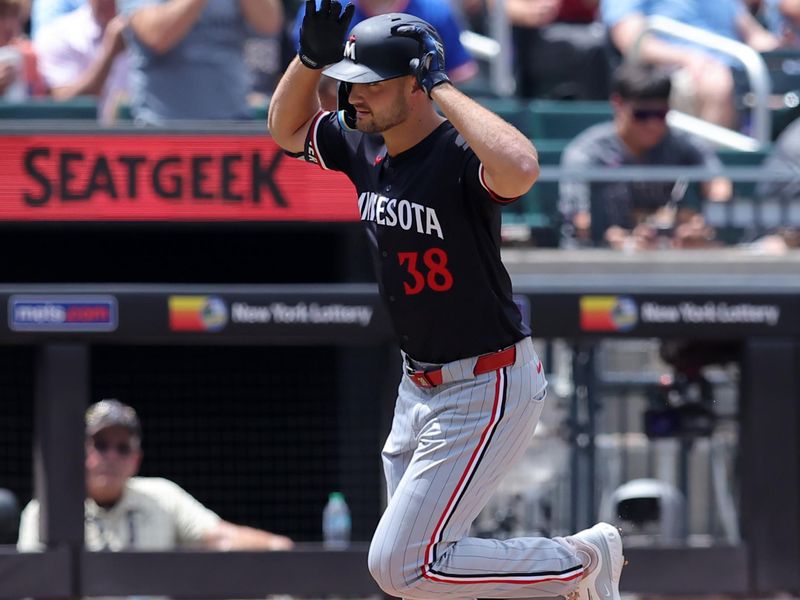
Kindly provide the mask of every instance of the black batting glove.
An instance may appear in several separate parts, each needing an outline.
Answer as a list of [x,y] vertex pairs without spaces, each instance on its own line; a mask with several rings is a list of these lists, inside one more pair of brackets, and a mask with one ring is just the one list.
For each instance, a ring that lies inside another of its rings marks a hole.
[[300,31],[300,46],[299,57],[303,64],[312,69],[321,69],[342,59],[343,52],[344,38],[355,10],[354,4],[348,4],[343,10],[340,2],[336,0],[322,0],[319,10],[317,10],[315,0],[306,0],[306,7]]
[[443,43],[436,32],[422,25],[402,25],[395,30],[395,34],[417,40],[420,46],[420,57],[410,60],[410,66],[420,85],[430,98],[433,87],[444,83],[451,83],[445,71],[445,59]]

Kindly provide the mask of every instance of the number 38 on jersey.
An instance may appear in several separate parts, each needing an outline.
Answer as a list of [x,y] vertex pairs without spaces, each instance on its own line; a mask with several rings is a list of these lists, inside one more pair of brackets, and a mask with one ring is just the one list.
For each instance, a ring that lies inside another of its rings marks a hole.
[[451,289],[453,284],[453,276],[447,267],[448,257],[446,252],[440,248],[430,248],[422,253],[414,251],[408,252],[398,252],[397,257],[400,265],[406,268],[409,276],[407,281],[402,282],[406,296],[418,294],[427,288],[435,292],[445,292]]

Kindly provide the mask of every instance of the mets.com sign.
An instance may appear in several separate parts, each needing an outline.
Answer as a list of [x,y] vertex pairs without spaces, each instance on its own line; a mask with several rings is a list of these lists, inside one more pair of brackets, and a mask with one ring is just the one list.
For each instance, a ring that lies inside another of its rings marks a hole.
[[110,295],[15,295],[8,300],[8,324],[11,331],[28,332],[110,332],[117,330],[118,320],[117,298]]
[[749,302],[739,302],[711,301],[700,302],[687,300],[671,302],[648,300],[638,302],[629,296],[603,295],[587,295],[581,297],[579,306],[581,330],[589,332],[628,332],[633,330],[639,325],[667,325],[671,324],[694,325],[756,325],[770,327],[775,327],[780,323],[781,307],[774,304],[760,304]]

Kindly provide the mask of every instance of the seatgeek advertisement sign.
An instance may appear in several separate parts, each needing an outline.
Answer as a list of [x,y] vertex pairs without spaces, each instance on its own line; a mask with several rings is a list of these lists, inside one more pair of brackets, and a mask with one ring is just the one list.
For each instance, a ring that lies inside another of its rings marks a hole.
[[323,171],[318,166],[287,156],[268,135],[220,134],[190,135],[144,132],[140,134],[104,132],[96,135],[47,133],[1,136],[0,141],[0,171],[3,175],[3,184],[0,188],[0,222],[41,221],[304,221],[335,222],[360,220],[354,187],[343,174]]

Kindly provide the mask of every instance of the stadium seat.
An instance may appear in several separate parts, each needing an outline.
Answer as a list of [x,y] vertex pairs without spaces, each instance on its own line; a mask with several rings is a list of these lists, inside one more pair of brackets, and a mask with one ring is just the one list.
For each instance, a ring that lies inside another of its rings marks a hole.
[[538,142],[549,139],[560,140],[569,140],[592,125],[613,119],[613,114],[610,104],[605,101],[570,101],[534,100],[529,103],[527,110],[528,121],[526,131],[528,135]]
[[95,97],[83,96],[64,101],[58,101],[51,98],[36,98],[21,102],[12,102],[0,101],[0,119],[17,119],[21,120],[30,119],[63,120],[61,119],[76,120],[86,119],[95,121],[97,117],[97,106]]
[[263,104],[265,105],[253,106],[250,107],[251,118],[256,121],[264,122],[267,118],[268,108],[268,104]]
[[[717,149],[716,153],[725,166],[755,167],[760,165],[769,153],[769,149],[764,149],[753,152],[749,152],[727,149]],[[751,182],[734,182],[734,196],[752,197],[754,194],[755,184]]]
[[800,50],[794,49],[778,49],[780,50],[760,53],[766,64],[770,76],[772,97],[770,105],[772,114],[772,140],[777,139],[778,135],[795,119],[800,117]]
[[[756,216],[758,209],[759,199],[755,197],[756,184],[752,182],[733,182],[733,200],[724,203],[708,202],[704,204],[704,213],[707,221],[715,227],[718,239],[727,244],[735,244],[741,242],[744,237],[759,229]],[[726,149],[717,149],[716,153],[726,167],[755,167],[761,165],[771,150],[767,148],[754,152],[748,152]]]
[[487,96],[473,96],[473,98],[483,106],[495,113],[519,129],[524,133],[527,133],[528,121],[527,110],[525,104],[519,100],[514,98],[499,98]]

